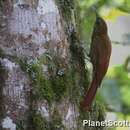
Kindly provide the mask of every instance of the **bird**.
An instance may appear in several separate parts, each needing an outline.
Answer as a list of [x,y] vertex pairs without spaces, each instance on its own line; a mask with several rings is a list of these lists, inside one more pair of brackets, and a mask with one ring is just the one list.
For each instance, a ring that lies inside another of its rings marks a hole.
[[104,19],[102,18],[98,15],[96,15],[96,20],[94,26],[93,33],[92,31],[91,45],[89,53],[90,61],[91,62],[93,67],[92,80],[89,86],[87,91],[86,92],[82,102],[81,101],[81,106],[85,111],[89,111],[91,110],[91,106],[95,97],[97,91],[99,86],[100,86],[103,79],[108,69],[111,53],[112,48],[111,46],[111,42],[108,35],[108,30],[107,25]]

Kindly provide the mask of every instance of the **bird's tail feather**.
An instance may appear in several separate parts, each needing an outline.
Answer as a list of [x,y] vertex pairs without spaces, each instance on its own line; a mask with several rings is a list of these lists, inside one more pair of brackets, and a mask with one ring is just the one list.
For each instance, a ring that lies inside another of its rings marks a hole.
[[84,99],[81,103],[81,105],[83,109],[88,111],[89,110],[92,103],[96,94],[97,90],[97,89],[99,85],[97,82],[97,79],[95,78],[93,78],[92,83],[91,83],[89,88],[86,94]]

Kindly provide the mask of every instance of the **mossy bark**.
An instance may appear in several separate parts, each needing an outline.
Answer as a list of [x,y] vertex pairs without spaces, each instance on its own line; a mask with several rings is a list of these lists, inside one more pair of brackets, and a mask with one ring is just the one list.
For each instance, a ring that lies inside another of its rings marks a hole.
[[[10,115],[9,115],[11,119],[15,122],[17,130],[28,130],[26,129],[35,130],[81,130],[88,129],[86,130],[106,129],[99,127],[83,127],[82,122],[84,120],[104,120],[104,114],[103,107],[99,104],[95,103],[92,108],[92,112],[83,112],[80,106],[80,102],[84,96],[84,92],[85,92],[89,83],[89,71],[85,67],[85,62],[84,49],[82,46],[78,28],[78,20],[76,4],[74,0],[55,0],[55,3],[53,0],[49,0],[49,4],[44,1],[43,7],[48,5],[45,10],[41,10],[41,2],[32,0],[23,1],[23,3],[12,3],[8,1],[6,6],[4,6],[3,1],[0,5],[1,7],[2,5],[1,16],[4,20],[5,18],[5,23],[8,23],[2,33],[0,32],[1,39],[1,43],[0,50],[4,51],[0,53],[0,57],[2,60],[5,67],[8,66],[5,61],[11,62],[13,67],[8,70],[12,75],[13,71],[18,77],[17,73],[22,75],[21,77],[25,78],[24,89],[29,88],[27,92],[23,90],[20,92],[25,94],[24,100],[27,102],[28,109],[24,105],[24,114],[28,113],[25,119],[21,118],[19,121],[19,115],[16,115],[15,119]],[[1,83],[9,79],[3,79],[3,70],[0,65],[0,73]],[[16,84],[19,84],[19,81],[12,78],[14,81],[14,86],[11,88],[14,89]],[[6,86],[2,83],[0,87],[1,89]],[[5,12],[4,8],[8,8],[8,11]],[[52,7],[55,10],[47,10]],[[0,95],[2,101],[2,89]],[[1,122],[3,121],[3,117],[1,117]],[[10,85],[6,85],[7,89]],[[5,113],[6,117],[9,113]],[[19,68],[16,73],[16,68]],[[13,24],[14,28],[11,28]]]

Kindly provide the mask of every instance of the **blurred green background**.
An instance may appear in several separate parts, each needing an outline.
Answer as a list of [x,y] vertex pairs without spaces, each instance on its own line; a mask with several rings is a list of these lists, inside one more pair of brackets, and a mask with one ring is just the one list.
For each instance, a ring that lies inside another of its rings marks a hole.
[[[83,40],[84,46],[87,50],[90,47],[92,31],[93,31],[93,27],[95,20],[95,11],[99,13],[100,16],[104,18],[107,23],[108,27],[108,33],[110,38],[112,42],[112,54],[110,62],[110,65],[106,76],[102,84],[102,87],[100,88],[96,97],[98,102],[105,105],[106,109],[106,118],[112,120],[129,120],[130,122],[130,13],[130,0],[78,0],[78,10],[80,13],[79,30],[80,28],[81,37]],[[130,128],[126,127],[119,127],[115,128],[108,128],[111,130],[130,130]]]

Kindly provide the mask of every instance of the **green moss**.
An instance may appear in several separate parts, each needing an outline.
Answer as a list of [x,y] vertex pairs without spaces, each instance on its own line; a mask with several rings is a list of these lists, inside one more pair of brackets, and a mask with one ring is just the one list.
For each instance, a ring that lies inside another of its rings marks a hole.
[[38,62],[40,61],[35,61],[28,63],[26,62],[28,61],[20,60],[20,64],[22,69],[26,72],[27,72],[32,82],[33,88],[33,96],[32,98],[36,100],[40,100],[44,98],[50,102],[54,99],[54,93],[52,89],[52,85],[49,79],[45,78],[42,71],[42,67],[40,63]]
[[32,121],[34,127],[36,127],[33,129],[38,130],[50,130],[50,122],[43,118],[40,113],[35,113],[37,112],[33,113],[32,119],[33,123]]
[[23,120],[19,120],[17,121],[16,122],[16,130],[26,130],[25,122],[27,121]]
[[70,68],[63,76],[57,76],[50,79],[51,82],[53,87],[52,86],[53,91],[55,94],[55,100],[57,101],[61,100],[66,97],[69,97],[70,101],[75,102],[79,104],[79,102],[82,96],[81,91],[82,85],[79,81],[80,78],[78,74],[75,69]]
[[64,19],[65,17],[66,21],[70,21],[72,16],[72,12],[71,14],[72,9],[74,9],[75,4],[74,0],[56,0],[57,3],[59,8],[60,8],[60,9],[62,13]]
[[64,76],[62,77],[57,76],[57,77],[52,78],[51,81],[53,88],[52,86],[53,91],[55,94],[55,99],[57,100],[61,99],[65,92],[67,88],[66,78]]
[[61,116],[56,108],[55,108],[52,116],[51,125],[51,130],[60,130],[65,128],[63,124],[62,125],[62,120]]
[[77,72],[71,68],[67,71],[61,76],[58,75],[52,76],[49,78],[47,78],[43,75],[42,70],[42,64],[41,60],[39,63],[39,60],[30,62],[29,63],[25,60],[19,60],[19,62],[21,66],[22,70],[23,70],[28,73],[29,76],[32,82],[33,87],[33,91],[32,98],[36,100],[40,100],[45,99],[49,102],[51,103],[53,101],[58,101],[62,99],[62,97],[67,96],[71,96],[70,98],[78,101],[80,97],[80,91],[81,87],[78,82],[79,77]]
[[45,118],[41,116],[41,114],[35,111],[34,110],[32,114],[32,118],[33,128],[36,130],[60,130],[64,128],[65,128],[63,124],[62,125],[62,121],[61,116],[56,108],[55,108],[51,118],[49,121],[45,119]]

